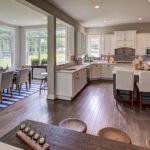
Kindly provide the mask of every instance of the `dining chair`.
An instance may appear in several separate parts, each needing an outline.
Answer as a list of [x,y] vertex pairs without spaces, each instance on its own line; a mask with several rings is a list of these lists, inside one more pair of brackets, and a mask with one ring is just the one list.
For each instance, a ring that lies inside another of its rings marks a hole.
[[[134,89],[134,71],[128,71],[118,70],[116,73],[116,93],[117,93],[116,97],[117,101],[124,101],[131,102],[132,104],[132,108],[134,104],[133,94],[134,92],[133,93]],[[119,95],[120,91],[126,91],[130,93],[131,100],[125,99],[119,99]]]
[[150,102],[146,101],[145,103],[144,100],[142,98],[142,94],[147,93],[149,93],[150,95],[150,72],[148,71],[140,71],[139,76],[139,83],[138,81],[137,86],[139,91],[140,101],[140,109],[142,109],[142,104],[148,104],[149,103],[150,105]]
[[13,84],[16,84],[16,88],[18,89],[19,93],[20,96],[21,86],[24,82],[26,86],[26,90],[28,91],[28,79],[29,69],[23,69],[21,70],[20,70],[15,81],[14,80]]
[[13,81],[13,71],[8,71],[10,72],[6,72],[0,73],[0,102],[2,102],[2,90],[3,92],[6,88],[8,92],[8,89],[10,89],[11,97],[13,97],[12,92],[13,87],[12,89],[13,83],[12,85]]

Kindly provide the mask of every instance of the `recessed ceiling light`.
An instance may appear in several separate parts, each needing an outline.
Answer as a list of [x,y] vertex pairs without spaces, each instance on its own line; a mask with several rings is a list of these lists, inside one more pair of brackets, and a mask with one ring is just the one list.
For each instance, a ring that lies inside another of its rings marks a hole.
[[147,1],[150,2],[150,0]]
[[139,16],[138,20],[142,20],[141,16],[140,18]]
[[97,5],[93,8],[98,9],[101,7],[98,5]]
[[104,20],[104,24],[105,23],[108,21]]

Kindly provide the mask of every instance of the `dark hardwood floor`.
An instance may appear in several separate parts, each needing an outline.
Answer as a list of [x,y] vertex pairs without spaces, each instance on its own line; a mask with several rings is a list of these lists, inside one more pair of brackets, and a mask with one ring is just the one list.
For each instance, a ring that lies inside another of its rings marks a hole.
[[86,122],[88,128],[87,133],[94,135],[97,135],[98,130],[105,127],[115,127],[120,129],[126,132],[131,138],[133,144],[138,145],[145,146],[145,140],[150,134],[150,111],[149,106],[140,111],[138,105],[135,105],[134,109],[131,109],[130,104],[125,104],[123,103],[116,105],[116,101],[113,97],[113,89],[111,81],[94,81],[86,87],[82,91],[74,100],[70,102],[61,100],[51,101],[46,99],[46,92],[43,91],[40,96],[39,92],[19,102],[0,112],[0,137],[7,133],[9,131],[21,122],[26,119],[37,121],[50,124],[58,125],[60,121],[64,119],[69,117],[73,117],[78,118]]

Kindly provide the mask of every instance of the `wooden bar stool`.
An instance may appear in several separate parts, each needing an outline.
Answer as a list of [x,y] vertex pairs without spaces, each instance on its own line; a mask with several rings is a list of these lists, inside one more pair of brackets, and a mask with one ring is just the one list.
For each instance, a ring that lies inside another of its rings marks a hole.
[[106,128],[104,128],[99,131],[97,135],[99,136],[103,136],[105,138],[121,142],[131,144],[131,140],[129,136],[124,132],[116,128],[108,127]]
[[59,126],[65,128],[76,131],[84,133],[86,133],[87,129],[87,127],[86,123],[85,123],[82,121],[78,119],[73,118],[69,118],[67,119],[66,119],[60,122]]

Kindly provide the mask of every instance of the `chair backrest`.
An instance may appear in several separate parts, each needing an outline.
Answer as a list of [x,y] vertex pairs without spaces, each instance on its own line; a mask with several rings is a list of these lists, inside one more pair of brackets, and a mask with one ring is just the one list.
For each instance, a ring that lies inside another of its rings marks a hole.
[[17,78],[17,84],[21,84],[27,82],[28,81],[29,73],[29,69],[23,69],[19,71]]
[[8,88],[12,88],[13,80],[13,71],[8,71],[10,72],[6,72],[0,73],[0,91]]
[[150,92],[150,71],[141,71],[139,74],[139,91],[142,92]]
[[118,90],[122,90],[133,91],[134,89],[134,71],[126,71],[118,70],[116,73],[116,89]]
[[24,65],[23,64],[22,69],[29,69],[29,71],[32,69],[30,65]]

